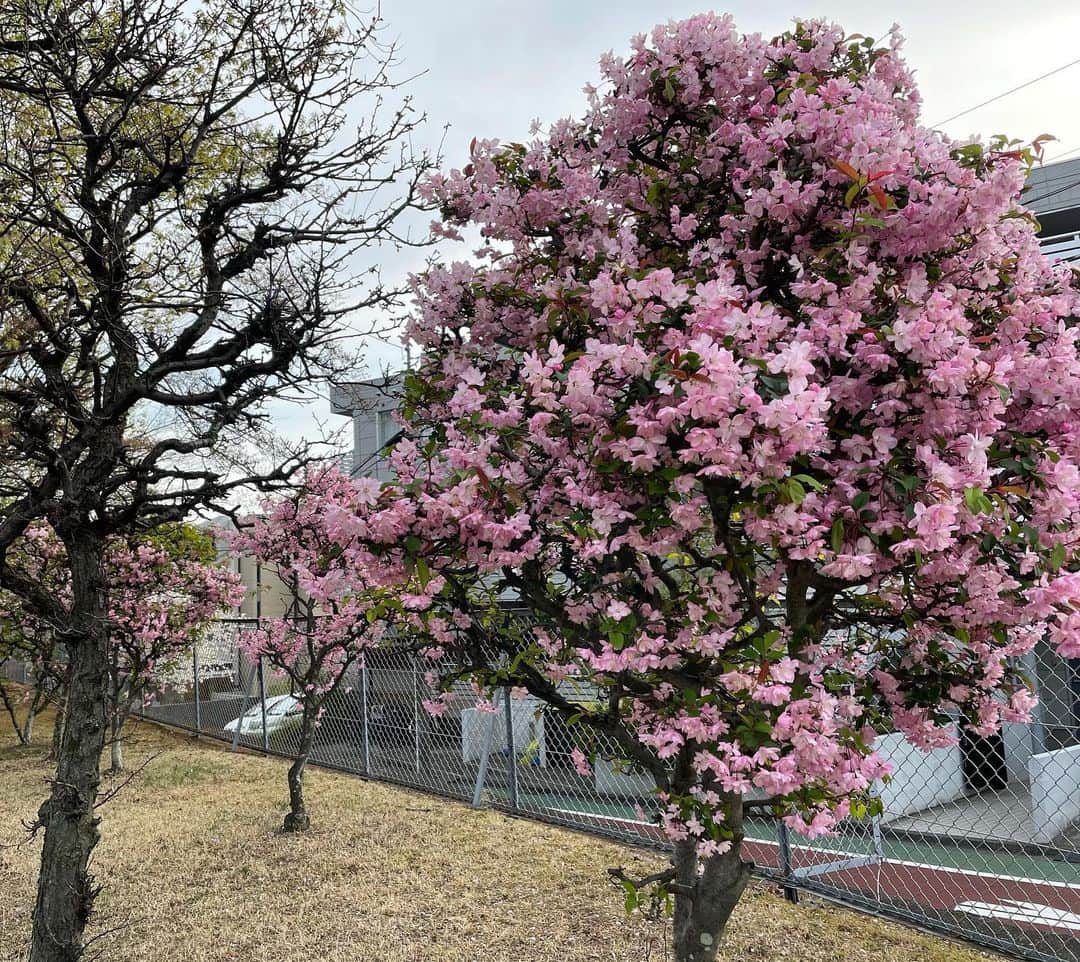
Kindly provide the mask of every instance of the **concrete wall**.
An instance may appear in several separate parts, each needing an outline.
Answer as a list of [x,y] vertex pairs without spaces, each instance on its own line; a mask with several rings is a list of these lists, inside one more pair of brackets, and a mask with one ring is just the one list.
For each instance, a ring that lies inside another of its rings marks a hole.
[[402,387],[400,374],[389,377],[334,386],[331,392],[331,403],[333,412],[351,417],[353,422],[352,474],[370,476],[384,481],[392,478],[387,458],[380,452],[399,429],[394,417],[399,405]]
[[1035,754],[1029,758],[1028,767],[1031,801],[1033,840],[1045,843],[1051,841],[1080,817],[1080,744],[1068,748]]
[[881,787],[880,793],[884,807],[882,822],[954,800],[964,794],[964,783],[960,745],[923,752],[912,745],[898,732],[878,737],[874,747],[882,757],[893,764],[894,771],[891,781]]
[[257,565],[254,559],[248,555],[224,560],[230,570],[238,574],[246,590],[244,599],[233,616],[243,618],[255,618],[258,612],[264,618],[275,618],[285,616],[289,611],[293,597],[292,589],[279,577],[275,568],[270,565]]

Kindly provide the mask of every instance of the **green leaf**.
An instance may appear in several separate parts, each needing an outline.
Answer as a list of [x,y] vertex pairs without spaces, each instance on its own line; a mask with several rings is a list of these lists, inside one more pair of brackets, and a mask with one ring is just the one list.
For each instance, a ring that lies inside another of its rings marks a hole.
[[869,491],[861,491],[852,499],[852,508],[857,512],[858,512],[867,505],[871,496]]
[[844,523],[842,518],[837,518],[832,525],[831,534],[831,546],[833,551],[838,554],[842,551],[844,540]]
[[788,478],[784,485],[786,494],[789,501],[797,506],[803,503],[806,497],[806,491],[802,484],[794,478]]
[[1050,552],[1050,564],[1053,571],[1058,571],[1066,561],[1066,550],[1063,543],[1056,542]]
[[793,477],[808,488],[818,492],[823,491],[825,487],[821,482],[809,475],[805,474],[796,474]]
[[981,490],[975,487],[966,487],[964,491],[964,501],[969,510],[975,513],[979,513],[982,509],[982,503],[986,500]]

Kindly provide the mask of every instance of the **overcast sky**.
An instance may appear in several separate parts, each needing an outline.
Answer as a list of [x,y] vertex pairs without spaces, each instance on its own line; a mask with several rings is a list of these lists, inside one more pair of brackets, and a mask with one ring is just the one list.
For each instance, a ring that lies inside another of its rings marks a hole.
[[[446,167],[463,166],[471,137],[523,140],[534,117],[546,124],[584,109],[583,85],[598,80],[597,59],[607,50],[626,51],[630,37],[664,21],[708,10],[700,2],[628,0],[571,0],[495,2],[491,0],[383,0],[382,11],[390,34],[400,40],[401,74],[423,72],[412,84],[413,103],[428,116],[426,146],[434,147],[444,135],[443,152]],[[895,21],[906,37],[906,58],[915,71],[924,101],[924,120],[931,125],[1080,57],[1080,4],[1074,0],[1030,0],[1024,4],[994,0],[898,0],[872,3],[831,0],[753,0],[714,9],[732,13],[740,31],[774,35],[788,28],[794,18],[823,17],[839,22],[848,32],[881,37]],[[1080,156],[1080,64],[943,126],[954,137],[1003,133],[1029,140],[1045,132],[1060,138],[1046,149],[1048,158],[1074,149]],[[373,343],[368,348],[370,374],[383,365],[400,366],[400,350]],[[420,265],[416,255],[387,252],[384,263],[386,274],[402,276]],[[282,411],[282,429],[301,434],[315,412],[309,407]]]

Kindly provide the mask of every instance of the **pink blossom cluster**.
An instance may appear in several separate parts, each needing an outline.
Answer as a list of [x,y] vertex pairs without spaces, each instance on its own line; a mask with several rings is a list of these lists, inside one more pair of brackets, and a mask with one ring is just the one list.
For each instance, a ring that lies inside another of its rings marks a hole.
[[[1071,272],[1041,256],[1032,220],[1022,208],[1023,158],[950,139],[919,124],[919,98],[893,33],[882,48],[815,21],[773,40],[738,34],[730,18],[707,15],[659,27],[624,59],[608,57],[584,118],[561,121],[529,144],[473,143],[469,163],[427,184],[448,238],[477,227],[484,243],[472,261],[435,266],[418,279],[409,337],[424,349],[419,369],[407,376],[403,440],[394,450],[395,484],[364,483],[326,530],[353,558],[349,591],[395,589],[404,600],[379,614],[400,619],[438,656],[472,665],[482,682],[521,685],[569,713],[563,681],[586,676],[603,696],[580,709],[587,723],[632,733],[634,759],[657,775],[671,837],[696,837],[705,855],[730,841],[731,800],[756,791],[774,799],[799,829],[826,832],[888,769],[873,750],[875,735],[896,728],[922,748],[953,738],[957,718],[983,732],[1026,717],[1033,703],[1016,661],[1044,638],[1066,657],[1080,657],[1080,373],[1077,290]],[[508,603],[528,609],[538,630],[502,643],[499,658],[477,661]]]
[[[190,650],[208,623],[241,601],[244,591],[236,575],[204,557],[186,540],[182,526],[131,538],[115,537],[107,544],[105,562],[108,587],[109,643],[113,650],[110,660],[118,669],[113,680],[115,698],[125,702],[152,689],[159,675]],[[48,585],[51,592],[64,603],[70,603],[71,587],[64,546],[47,524],[29,527],[11,555],[22,574]],[[41,638],[50,630],[47,622],[34,612],[23,609],[14,598],[5,598],[0,609],[0,620],[7,621],[26,638]]]

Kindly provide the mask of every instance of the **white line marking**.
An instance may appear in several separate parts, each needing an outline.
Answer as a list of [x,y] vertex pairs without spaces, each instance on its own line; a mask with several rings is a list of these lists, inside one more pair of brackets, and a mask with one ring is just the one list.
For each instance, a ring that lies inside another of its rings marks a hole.
[[[1076,891],[1080,891],[1080,884],[1057,881],[983,872],[946,866],[936,866],[931,864],[895,859],[886,857],[883,864],[908,867],[944,873],[1045,886]],[[595,820],[618,822],[625,825],[639,825],[654,828],[657,827],[652,823],[635,819],[564,809],[548,809],[538,808],[539,813],[545,811],[552,813],[578,817],[584,816]],[[836,849],[827,849],[811,846],[799,846],[800,850],[839,858],[862,857],[868,854]],[[745,841],[778,847],[778,843],[774,840],[756,838],[748,836]]]
[[1080,932],[1080,914],[1072,913],[1037,903],[1003,900],[1001,904],[982,902],[962,902],[956,906],[956,911],[981,917],[1048,926],[1073,931]]

